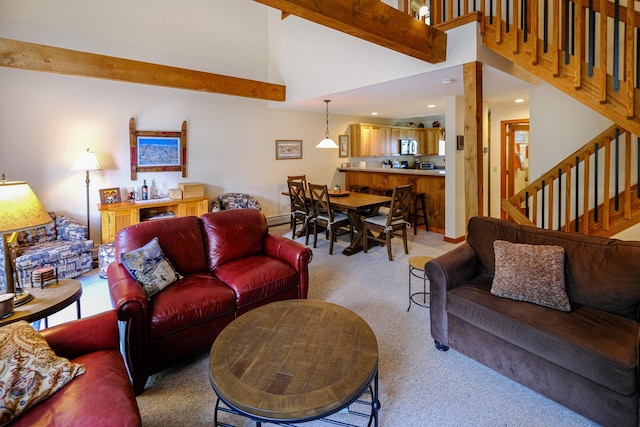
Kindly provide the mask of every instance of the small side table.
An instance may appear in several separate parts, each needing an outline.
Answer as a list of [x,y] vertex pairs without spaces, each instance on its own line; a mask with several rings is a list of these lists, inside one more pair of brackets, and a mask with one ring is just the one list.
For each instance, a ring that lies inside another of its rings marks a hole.
[[77,317],[81,318],[80,298],[82,294],[82,287],[79,281],[72,279],[60,279],[57,283],[48,285],[43,288],[36,287],[28,288],[29,293],[33,295],[34,299],[29,302],[15,308],[12,315],[0,320],[0,327],[20,320],[24,320],[30,323],[41,319],[45,319],[45,327],[48,327],[47,316],[54,314],[65,308],[75,302],[77,305]]
[[[433,257],[425,256],[414,256],[409,258],[409,306],[407,310],[409,312],[412,303],[422,307],[429,308],[430,306],[427,302],[426,296],[430,294],[427,290],[426,285],[428,279],[425,273],[424,268],[426,263],[433,259]],[[423,290],[420,292],[416,292],[412,293],[412,287],[411,280],[412,276],[423,280]],[[422,302],[416,300],[416,297],[420,296],[422,294]]]

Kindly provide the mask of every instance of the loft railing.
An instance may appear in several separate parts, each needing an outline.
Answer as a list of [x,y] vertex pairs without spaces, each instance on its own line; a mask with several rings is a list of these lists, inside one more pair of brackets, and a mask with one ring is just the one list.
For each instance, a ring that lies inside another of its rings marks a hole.
[[[640,103],[638,93],[640,85],[640,17],[633,4],[626,0],[426,0],[430,9],[429,24],[444,29],[474,20],[479,21],[484,45],[616,123],[513,197],[502,202],[503,208],[514,221],[545,228],[611,236],[631,224],[640,222],[640,201],[638,168],[640,148]],[[414,1],[407,3],[410,13],[416,13]]]

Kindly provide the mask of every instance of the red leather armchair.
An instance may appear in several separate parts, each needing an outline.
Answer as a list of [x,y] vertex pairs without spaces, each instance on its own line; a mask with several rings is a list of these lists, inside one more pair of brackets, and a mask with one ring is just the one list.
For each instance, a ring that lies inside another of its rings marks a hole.
[[[142,392],[149,376],[189,357],[209,350],[214,340],[224,327],[241,314],[256,307],[274,301],[307,297],[308,285],[308,265],[312,257],[311,249],[281,236],[269,234],[267,223],[261,210],[241,209],[208,213],[199,218],[193,216],[146,222],[127,227],[119,232],[115,242],[116,261],[108,267],[108,284],[112,303],[125,327],[122,339],[126,363],[137,395]],[[121,263],[120,254],[143,246],[154,237],[158,238],[162,251],[183,278],[148,299],[139,283],[129,274]]]
[[134,392],[121,355],[117,316],[114,310],[104,313],[70,322],[40,331],[54,352],[59,356],[84,365],[86,372],[75,378],[64,387],[17,418],[12,426],[54,425],[71,427],[76,426],[141,426],[141,419]]

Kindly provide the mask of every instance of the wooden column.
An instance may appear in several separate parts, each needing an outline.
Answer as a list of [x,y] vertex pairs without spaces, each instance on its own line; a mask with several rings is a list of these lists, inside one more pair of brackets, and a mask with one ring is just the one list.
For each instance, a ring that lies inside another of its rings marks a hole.
[[483,124],[482,117],[483,105],[482,62],[472,62],[464,64],[463,69],[465,109],[464,130],[465,203],[465,218],[467,223],[472,216],[483,215],[483,163],[482,146]]

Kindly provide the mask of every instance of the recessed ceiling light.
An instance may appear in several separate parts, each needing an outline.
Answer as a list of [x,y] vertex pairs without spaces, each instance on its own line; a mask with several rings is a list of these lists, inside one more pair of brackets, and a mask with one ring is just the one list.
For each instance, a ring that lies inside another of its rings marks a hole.
[[525,101],[524,99],[520,98],[516,99],[513,101],[516,103],[524,103]]
[[434,104],[431,104],[427,105],[427,108],[434,108],[437,106]]
[[372,117],[373,116],[377,116],[378,114],[378,112],[374,111],[375,112],[371,112]]

